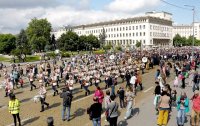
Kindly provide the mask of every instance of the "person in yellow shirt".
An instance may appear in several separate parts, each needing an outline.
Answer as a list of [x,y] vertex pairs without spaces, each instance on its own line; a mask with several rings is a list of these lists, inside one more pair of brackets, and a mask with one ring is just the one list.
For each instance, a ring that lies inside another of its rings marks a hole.
[[19,125],[20,126],[21,126],[20,116],[19,115],[20,105],[20,101],[17,99],[16,99],[15,95],[11,93],[10,95],[9,108],[9,113],[11,113],[13,117],[14,121],[14,125],[17,126],[17,124],[16,117],[18,119]]

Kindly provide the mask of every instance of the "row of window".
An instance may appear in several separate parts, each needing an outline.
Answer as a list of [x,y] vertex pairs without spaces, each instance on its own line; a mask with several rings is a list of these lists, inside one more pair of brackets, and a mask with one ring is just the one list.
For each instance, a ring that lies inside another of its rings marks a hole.
[[112,34],[108,34],[107,36],[108,38],[119,37],[128,37],[141,36],[145,36],[146,35],[145,32],[138,32],[134,33],[126,33]]
[[169,37],[170,34],[169,33],[165,33],[155,32],[150,32],[150,36],[157,37]]
[[[136,26],[127,26],[117,27],[109,28],[105,28],[105,32],[110,32],[123,31],[138,30],[143,30],[147,27],[144,25],[140,25]],[[86,32],[84,33],[89,34],[102,33],[103,31],[103,29],[98,29],[94,30],[86,30]],[[82,31],[77,31],[77,35],[78,33],[80,36],[81,32]]]
[[168,27],[162,26],[150,25],[150,30],[158,30],[165,31],[169,31],[171,29]]
[[122,31],[136,30],[144,30],[146,26],[144,25],[140,25],[136,26],[132,26],[120,27],[109,28],[105,28],[105,31],[108,32]]
[[117,44],[120,45],[134,45],[138,42],[142,42],[143,46],[144,44],[145,46],[146,42],[145,40],[133,40],[129,39],[131,40],[112,40],[106,41],[106,44],[114,45],[112,44],[117,45]]

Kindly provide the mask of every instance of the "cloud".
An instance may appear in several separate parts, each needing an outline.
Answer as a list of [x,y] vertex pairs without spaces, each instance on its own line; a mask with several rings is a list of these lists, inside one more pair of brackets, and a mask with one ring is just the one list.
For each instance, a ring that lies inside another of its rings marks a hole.
[[159,3],[160,0],[115,0],[111,2],[106,8],[111,11],[116,12],[125,12],[131,13],[135,12],[134,13],[148,8],[148,9],[152,7],[156,7]]
[[[142,9],[146,8],[156,6],[158,0],[147,0],[149,1],[143,0],[113,0],[106,8],[102,5],[104,9],[100,10],[96,10],[91,8],[91,0],[79,0],[78,2],[75,0],[64,0],[66,1],[60,0],[17,0],[20,2],[15,4],[11,3],[12,0],[0,0],[0,11],[1,15],[0,26],[0,33],[11,33],[15,34],[19,33],[20,29],[24,28],[25,29],[28,25],[32,18],[47,18],[52,25],[52,27],[58,27],[70,25],[77,25],[93,23],[104,21],[119,19],[130,17],[132,17],[143,14],[146,12]],[[117,6],[121,3],[121,8]],[[142,10],[140,11],[134,12],[134,10]],[[52,6],[55,4],[57,6]]]
[[59,5],[59,1],[57,0],[0,0],[0,8],[28,8],[32,7],[30,8],[35,7],[51,7]]
[[29,8],[40,7],[53,7],[65,5],[66,6],[71,6],[78,9],[84,9],[89,7],[91,0],[77,0],[79,1],[75,0],[17,0],[17,2],[15,2],[12,0],[0,0],[0,8],[13,8],[11,9],[16,8],[27,8],[31,9]]

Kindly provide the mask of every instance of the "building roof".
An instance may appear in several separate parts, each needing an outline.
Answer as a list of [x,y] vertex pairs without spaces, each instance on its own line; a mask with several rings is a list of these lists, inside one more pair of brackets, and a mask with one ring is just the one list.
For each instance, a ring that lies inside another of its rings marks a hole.
[[163,24],[167,25],[172,26],[172,21],[163,19],[157,17],[147,16],[140,16],[142,17],[138,17],[123,19],[111,21],[108,21],[96,23],[84,25],[80,25],[72,27],[73,28],[75,29],[78,28],[94,27],[101,26],[112,25],[122,23],[126,24],[127,23],[135,21],[141,21],[147,19],[149,19],[149,21],[147,22],[152,23]]

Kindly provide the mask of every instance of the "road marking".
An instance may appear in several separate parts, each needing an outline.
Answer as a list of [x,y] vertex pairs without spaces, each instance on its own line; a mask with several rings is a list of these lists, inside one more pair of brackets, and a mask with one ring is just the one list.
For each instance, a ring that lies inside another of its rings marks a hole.
[[152,85],[151,87],[144,91],[143,92],[145,93],[152,89],[153,88],[154,88]]
[[[23,125],[23,123],[27,121],[33,117],[28,117],[28,118],[21,120],[21,124]],[[10,124],[6,126],[14,126],[14,123]]]

